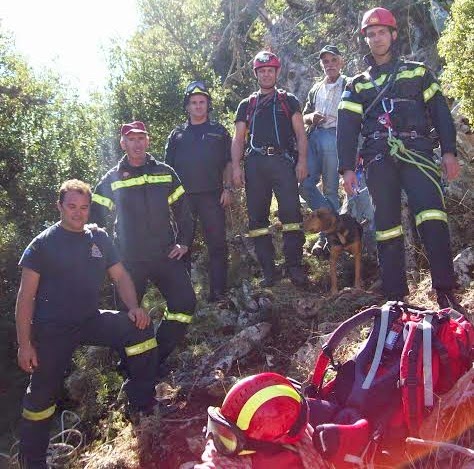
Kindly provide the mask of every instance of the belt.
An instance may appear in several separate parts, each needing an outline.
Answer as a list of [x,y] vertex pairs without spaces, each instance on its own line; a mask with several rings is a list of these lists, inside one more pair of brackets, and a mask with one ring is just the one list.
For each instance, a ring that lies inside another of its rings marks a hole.
[[[414,130],[409,132],[404,132],[392,131],[392,136],[396,137],[405,138],[415,139],[418,138],[428,138],[427,136],[416,133],[418,132]],[[390,135],[388,132],[386,132],[376,131],[369,135],[365,137],[368,138],[376,140],[389,137]]]
[[265,147],[255,148],[251,148],[250,151],[254,151],[260,154],[267,156],[272,156],[281,155],[287,152],[285,149],[273,146],[263,146]]

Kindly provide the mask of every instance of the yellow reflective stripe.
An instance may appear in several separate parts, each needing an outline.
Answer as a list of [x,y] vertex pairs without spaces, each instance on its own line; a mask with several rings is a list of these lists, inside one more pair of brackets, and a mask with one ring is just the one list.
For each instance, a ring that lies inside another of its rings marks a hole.
[[172,182],[172,175],[142,175],[142,176],[131,178],[124,180],[112,182],[111,186],[112,190],[117,190],[117,189],[148,184],[164,183],[168,183]]
[[421,212],[415,216],[416,226],[417,226],[426,221],[431,220],[436,220],[443,221],[447,223],[447,213],[443,211],[435,209],[430,209]]
[[248,429],[252,418],[255,413],[263,404],[272,399],[278,397],[287,397],[292,398],[299,403],[302,399],[296,390],[288,385],[279,384],[266,387],[253,394],[244,404],[239,414],[236,424],[240,429],[244,431]]
[[270,229],[268,228],[261,228],[259,229],[249,230],[248,235],[248,237],[256,237],[265,235],[270,234]]
[[398,237],[403,235],[403,229],[401,225],[398,226],[384,231],[376,231],[376,241],[384,241]]
[[168,204],[170,205],[177,201],[185,192],[185,191],[182,185],[180,185],[168,198]]
[[[366,81],[368,82],[362,82],[364,83],[359,82],[355,84],[355,90],[358,94],[361,90],[366,89],[370,89],[374,87],[374,86],[371,81]],[[387,74],[381,74],[375,81],[375,83],[379,86],[381,86],[384,82],[387,76]]]
[[441,91],[441,89],[438,83],[434,82],[423,92],[424,101],[427,102],[435,95],[437,91]]
[[[426,68],[421,66],[411,70],[405,70],[398,73],[395,79],[395,81],[402,79],[408,79],[425,76]],[[370,81],[365,82],[359,82],[355,84],[355,90],[358,94],[361,90],[374,88],[374,84]],[[374,82],[380,87],[385,81],[387,74],[381,74]]]
[[33,421],[37,421],[44,420],[52,416],[54,413],[56,409],[56,405],[54,405],[42,411],[36,412],[23,408],[22,413],[22,415],[25,419]]
[[114,209],[114,204],[112,200],[106,197],[97,194],[93,194],[92,197],[92,201],[104,206],[110,210]]
[[171,320],[179,322],[188,324],[192,322],[192,315],[190,315],[186,313],[172,313],[166,310],[164,313],[163,318],[165,320]]
[[139,355],[155,348],[158,346],[156,338],[152,338],[145,341],[125,348],[126,355],[130,357],[131,356]]
[[339,104],[338,109],[346,109],[348,110],[362,115],[363,113],[363,108],[362,104],[357,103],[349,101],[341,101]]
[[302,224],[300,223],[292,223],[288,224],[283,224],[282,227],[282,231],[297,231],[302,229]]

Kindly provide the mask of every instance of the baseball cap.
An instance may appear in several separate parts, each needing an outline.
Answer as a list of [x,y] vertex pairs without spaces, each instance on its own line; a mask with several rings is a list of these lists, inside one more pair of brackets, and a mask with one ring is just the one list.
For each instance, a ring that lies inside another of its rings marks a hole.
[[134,122],[123,124],[121,128],[121,135],[124,136],[129,134],[130,133],[143,133],[148,134],[146,127],[144,123],[140,121],[134,121]]
[[319,55],[320,60],[322,56],[322,55],[326,53],[328,53],[339,56],[342,56],[341,52],[339,50],[336,46],[332,45],[326,45],[320,50]]

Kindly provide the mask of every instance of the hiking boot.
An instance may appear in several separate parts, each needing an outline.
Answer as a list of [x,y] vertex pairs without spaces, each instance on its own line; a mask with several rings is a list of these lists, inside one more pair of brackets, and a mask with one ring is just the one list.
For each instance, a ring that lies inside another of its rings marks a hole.
[[138,425],[143,418],[148,418],[153,416],[162,417],[166,416],[179,410],[179,406],[176,404],[160,402],[156,398],[151,405],[145,409],[138,409],[132,406],[128,405],[125,412],[126,417],[134,426]]
[[208,298],[208,302],[211,303],[218,303],[225,302],[227,298],[226,297],[225,293],[221,292],[213,292],[209,294]]
[[269,272],[265,273],[264,271],[264,275],[263,279],[259,282],[259,286],[263,288],[266,288],[271,287],[280,280],[281,280],[281,275],[280,271],[275,268],[272,272]]
[[329,259],[330,253],[329,244],[326,238],[324,237],[320,237],[319,239],[313,247],[311,251],[311,255],[323,259]]
[[464,314],[465,310],[460,304],[457,300],[452,290],[436,289],[437,297],[437,303],[441,309],[450,308],[455,310],[460,313]]
[[298,287],[303,287],[307,286],[309,282],[306,274],[302,266],[292,266],[294,267],[289,267],[288,272],[288,273],[290,280],[293,284],[294,285]]

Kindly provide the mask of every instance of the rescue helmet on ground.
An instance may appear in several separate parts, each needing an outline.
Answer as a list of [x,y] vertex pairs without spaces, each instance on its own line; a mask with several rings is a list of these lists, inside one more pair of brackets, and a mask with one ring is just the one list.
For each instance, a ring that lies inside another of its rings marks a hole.
[[304,398],[287,378],[275,373],[267,372],[245,378],[234,385],[227,394],[221,408],[222,415],[229,421],[234,423],[247,437],[255,440],[288,444],[294,443],[302,437],[308,421],[308,406]]
[[279,58],[273,53],[268,51],[260,51],[255,55],[253,62],[253,69],[255,77],[256,75],[256,70],[263,67],[272,67],[278,69],[282,66]]
[[376,7],[364,13],[361,24],[361,33],[364,37],[366,34],[366,29],[371,26],[386,26],[397,30],[397,25],[396,20],[393,14],[388,10],[384,8],[380,7]]
[[183,103],[183,108],[185,108],[189,102],[190,97],[193,95],[203,95],[207,97],[208,101],[208,111],[212,110],[211,105],[211,97],[208,89],[204,82],[197,80],[198,81],[193,81],[189,83],[185,90],[184,98]]

